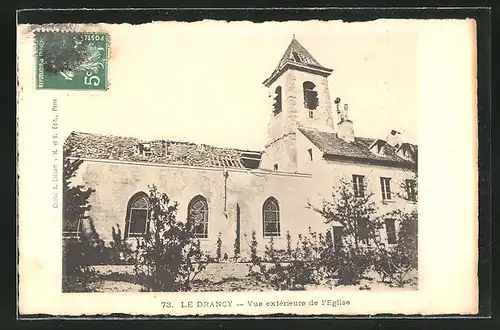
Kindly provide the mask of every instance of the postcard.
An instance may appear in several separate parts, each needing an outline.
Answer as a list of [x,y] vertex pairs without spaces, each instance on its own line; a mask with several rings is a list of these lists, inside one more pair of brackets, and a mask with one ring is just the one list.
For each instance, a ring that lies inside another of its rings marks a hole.
[[211,315],[300,315],[457,314],[471,315],[478,313],[478,239],[476,48],[475,20],[420,20],[388,19],[365,22],[321,21],[264,22],[207,20],[196,22],[166,21],[141,24],[22,24],[18,26],[18,231],[19,315],[87,316],[113,314],[168,316]]

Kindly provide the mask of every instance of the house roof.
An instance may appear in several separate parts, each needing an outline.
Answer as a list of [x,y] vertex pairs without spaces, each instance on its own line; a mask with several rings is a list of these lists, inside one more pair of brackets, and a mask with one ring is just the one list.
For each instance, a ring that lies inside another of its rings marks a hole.
[[[143,141],[136,138],[105,135],[88,133],[72,132],[65,141],[64,146],[65,157],[71,157],[114,160],[137,162],[146,162],[203,167],[238,168],[257,168],[260,160],[261,152],[257,151],[215,147],[210,145],[200,145],[192,143],[165,140]],[[147,146],[148,151],[145,155],[139,148],[142,146]]]
[[[393,147],[387,144],[382,148],[380,153],[370,150],[370,146],[378,139],[361,137],[355,137],[354,142],[348,142],[338,137],[336,133],[326,132],[302,128],[298,128],[301,132],[305,136],[319,149],[323,152],[326,157],[333,158],[341,158],[355,160],[370,163],[384,163],[389,165],[406,167],[411,166],[415,163],[397,155],[397,147]],[[415,152],[417,152],[417,147],[413,145]]]

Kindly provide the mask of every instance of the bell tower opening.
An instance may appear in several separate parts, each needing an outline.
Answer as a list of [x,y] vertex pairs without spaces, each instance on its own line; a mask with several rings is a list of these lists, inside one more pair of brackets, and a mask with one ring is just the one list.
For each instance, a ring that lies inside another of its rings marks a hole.
[[274,164],[280,164],[280,170],[293,172],[297,172],[296,147],[296,140],[297,128],[301,127],[330,132],[334,132],[334,126],[328,79],[333,70],[322,66],[297,40],[294,36],[275,69],[269,77],[263,83],[269,90],[272,105],[269,110],[268,138],[265,148],[265,156],[260,167],[272,170]]

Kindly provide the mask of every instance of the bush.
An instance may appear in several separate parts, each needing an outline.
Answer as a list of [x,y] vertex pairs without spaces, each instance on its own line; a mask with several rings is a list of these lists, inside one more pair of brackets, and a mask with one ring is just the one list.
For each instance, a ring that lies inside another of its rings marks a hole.
[[403,287],[409,280],[407,276],[411,270],[418,269],[417,229],[416,227],[418,216],[417,211],[407,213],[400,211],[396,211],[391,215],[399,219],[399,227],[397,244],[393,247],[389,248],[382,244],[380,244],[375,252],[374,270],[380,275],[382,281],[387,281],[392,285],[399,287]]
[[240,238],[238,234],[236,236],[235,234],[235,239],[233,245],[233,258],[236,262],[240,257]]
[[196,224],[190,219],[185,223],[177,221],[177,202],[172,203],[166,194],[158,192],[157,187],[151,186],[149,194],[150,218],[145,236],[139,239],[135,257],[135,271],[138,278],[148,291],[160,292],[183,291],[191,290],[191,283],[199,273],[204,270],[209,259],[201,250],[199,240],[195,237],[193,229]]
[[100,245],[97,249],[92,246],[85,240],[71,238],[63,241],[62,270],[63,270],[62,279],[62,292],[85,292],[90,291],[89,285],[95,277],[96,273],[91,265],[95,263],[95,255],[101,255]]
[[[255,273],[254,266],[260,265],[260,258],[258,255],[257,247],[258,249],[258,243],[256,239],[256,232],[254,229],[251,234],[251,240],[249,243],[247,239],[247,242],[250,248],[250,264],[248,265],[249,269],[249,274],[251,275]],[[246,240],[247,237],[246,232],[244,235]]]
[[369,269],[371,268],[373,260],[373,253],[369,250],[365,248],[345,248],[335,253],[336,265],[338,280],[337,284],[342,285],[357,285]]
[[[287,250],[276,250],[274,247],[274,239],[271,237],[268,245],[266,245],[264,258],[260,258],[256,254],[251,257],[250,275],[278,290],[302,290],[306,284],[317,284],[318,268],[320,263],[319,254],[319,249],[315,241],[315,234],[310,232],[307,236],[300,235],[295,249],[291,247],[291,236],[287,234]],[[250,246],[252,252],[257,250]]]
[[108,251],[109,259],[109,264],[132,264],[134,259],[133,251],[130,244],[126,240],[122,235],[121,229],[117,223],[116,228],[112,226],[112,236],[113,240],[110,244],[109,253]]
[[221,249],[222,245],[221,233],[219,232],[216,244],[216,259],[218,263],[221,259],[222,255]]

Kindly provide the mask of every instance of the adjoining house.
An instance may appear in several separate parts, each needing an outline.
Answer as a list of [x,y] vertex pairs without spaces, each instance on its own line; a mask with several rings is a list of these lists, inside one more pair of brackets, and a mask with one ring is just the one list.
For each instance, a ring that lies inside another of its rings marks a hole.
[[[130,242],[144,234],[146,229],[148,201],[148,185],[155,184],[172,199],[179,203],[178,219],[187,219],[189,215],[197,220],[196,234],[205,250],[215,250],[219,234],[222,241],[222,252],[232,257],[236,240],[242,255],[248,253],[249,247],[246,241],[254,229],[261,249],[273,238],[276,248],[285,248],[287,231],[294,238],[311,230],[323,232],[328,229],[337,228],[338,224],[325,225],[324,220],[318,213],[307,207],[308,203],[320,205],[322,199],[330,197],[334,186],[343,178],[351,182],[354,193],[361,196],[370,190],[382,213],[397,209],[416,208],[416,185],[415,178],[417,146],[401,140],[401,134],[393,129],[385,140],[355,136],[353,122],[348,118],[348,104],[340,105],[341,99],[331,100],[327,77],[334,71],[319,64],[294,37],[273,73],[262,83],[268,88],[274,101],[270,114],[267,142],[263,150],[242,150],[166,140],[144,141],[132,138],[72,132],[65,142],[65,157],[84,160],[73,181],[96,190],[89,200],[92,206],[90,214],[97,232],[105,241],[112,241],[112,227],[118,225]],[[397,230],[393,219],[386,219],[381,238],[388,244],[396,244]],[[62,228],[67,236],[76,235],[80,226]]]

